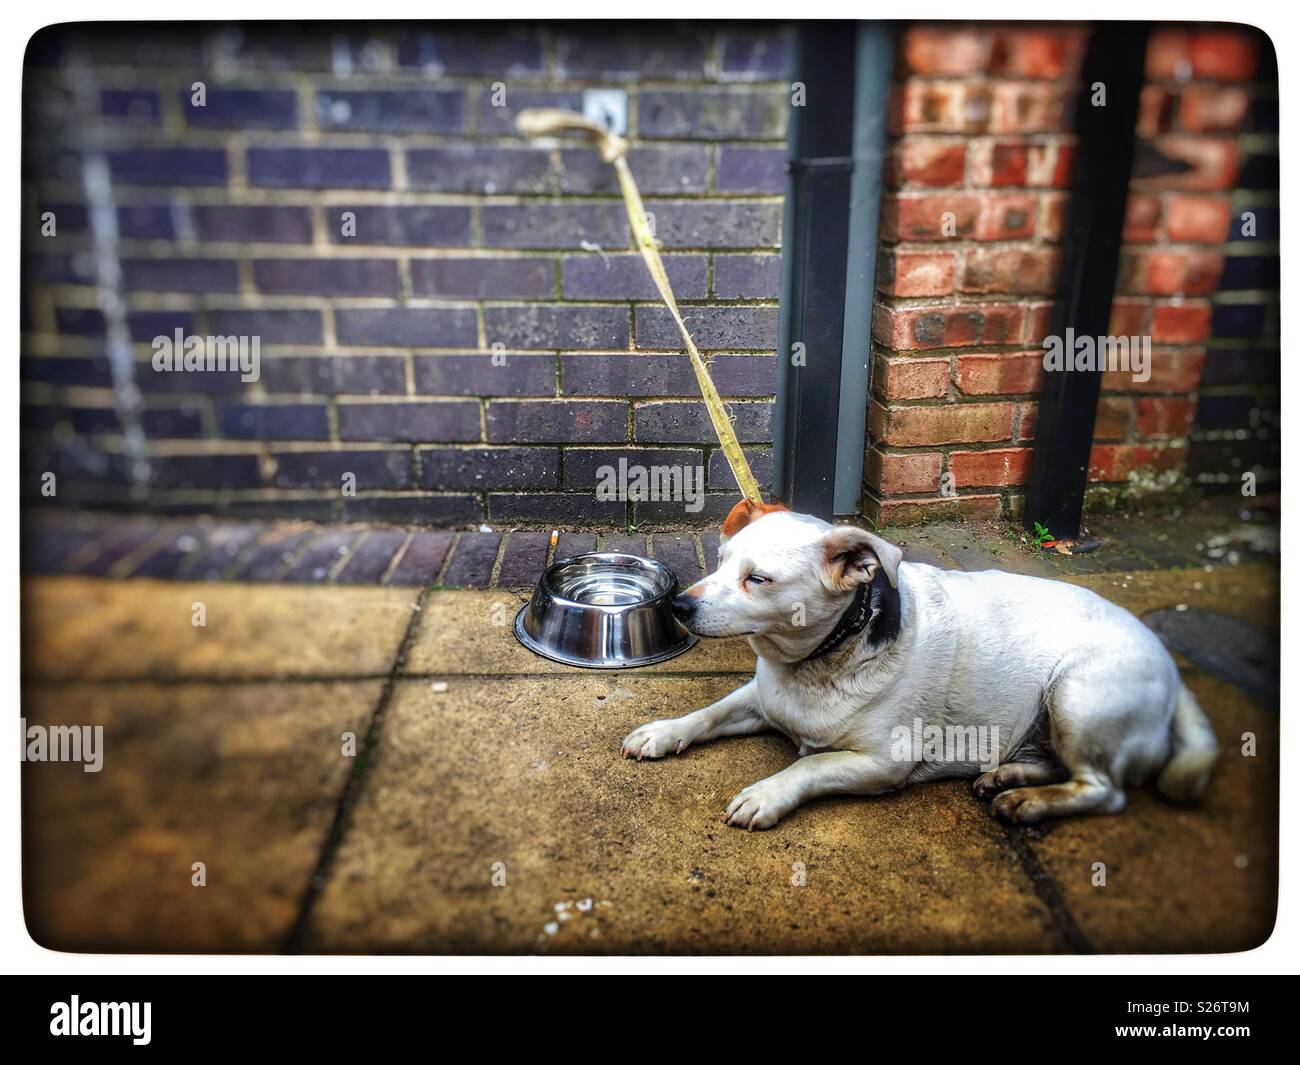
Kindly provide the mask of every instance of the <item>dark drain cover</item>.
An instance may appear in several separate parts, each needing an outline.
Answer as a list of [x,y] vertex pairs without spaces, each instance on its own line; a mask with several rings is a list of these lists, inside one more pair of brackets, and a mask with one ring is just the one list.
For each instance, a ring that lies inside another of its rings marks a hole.
[[1143,619],[1160,637],[1167,647],[1183,655],[1197,666],[1219,679],[1243,688],[1250,696],[1275,710],[1279,703],[1279,646],[1277,638],[1240,619],[1215,611],[1191,608],[1180,610],[1166,608],[1153,611]]

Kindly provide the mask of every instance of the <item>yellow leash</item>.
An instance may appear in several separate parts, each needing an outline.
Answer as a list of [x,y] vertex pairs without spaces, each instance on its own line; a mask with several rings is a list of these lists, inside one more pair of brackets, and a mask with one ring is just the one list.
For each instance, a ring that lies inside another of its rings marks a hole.
[[602,159],[615,167],[633,235],[657,289],[670,311],[681,334],[720,445],[744,497],[757,505],[763,503],[760,490],[742,451],[733,427],[704,362],[687,330],[673,293],[653,235],[647,221],[644,206],[626,159],[627,142],[580,114],[559,109],[535,108],[522,111],[515,119],[519,132],[528,137],[545,136],[568,130],[581,131],[591,136]]

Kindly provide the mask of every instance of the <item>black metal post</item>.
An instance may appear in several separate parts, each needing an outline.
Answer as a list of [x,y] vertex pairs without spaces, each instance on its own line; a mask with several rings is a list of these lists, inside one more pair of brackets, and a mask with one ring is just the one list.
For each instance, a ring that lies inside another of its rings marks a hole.
[[[1084,60],[1074,128],[1078,138],[1068,224],[1062,244],[1061,276],[1053,322],[1054,335],[1064,340],[1071,328],[1075,337],[1099,338],[1108,334],[1135,143],[1135,133],[1149,27],[1144,23],[1096,23]],[[1034,459],[1022,518],[1027,529],[1041,521],[1057,538],[1072,539],[1079,535],[1101,376],[1097,370],[1045,370],[1040,398]],[[1104,91],[1104,106],[1098,103],[1098,91]]]
[[833,513],[843,335],[848,261],[853,150],[856,31],[853,23],[817,23],[800,27],[797,34],[793,93],[803,93],[793,101],[789,192],[784,299],[779,354],[784,380],[783,424],[779,436],[785,446],[775,495],[796,510],[830,519]]

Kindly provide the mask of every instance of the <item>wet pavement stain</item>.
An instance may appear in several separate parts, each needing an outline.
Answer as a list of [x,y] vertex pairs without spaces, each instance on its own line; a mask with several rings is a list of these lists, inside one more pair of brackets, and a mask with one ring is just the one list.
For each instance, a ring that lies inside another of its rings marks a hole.
[[1241,688],[1262,705],[1275,710],[1279,707],[1280,696],[1279,689],[1280,647],[1276,637],[1245,621],[1213,610],[1175,607],[1152,611],[1143,618],[1170,650],[1181,654],[1200,668],[1220,679]]

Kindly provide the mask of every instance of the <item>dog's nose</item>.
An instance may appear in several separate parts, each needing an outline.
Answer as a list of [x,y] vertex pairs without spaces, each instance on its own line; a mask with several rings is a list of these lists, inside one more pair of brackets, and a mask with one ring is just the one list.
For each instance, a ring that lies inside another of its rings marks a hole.
[[684,621],[689,619],[694,613],[696,609],[696,600],[685,594],[680,594],[672,600],[670,605],[673,613],[677,618]]

